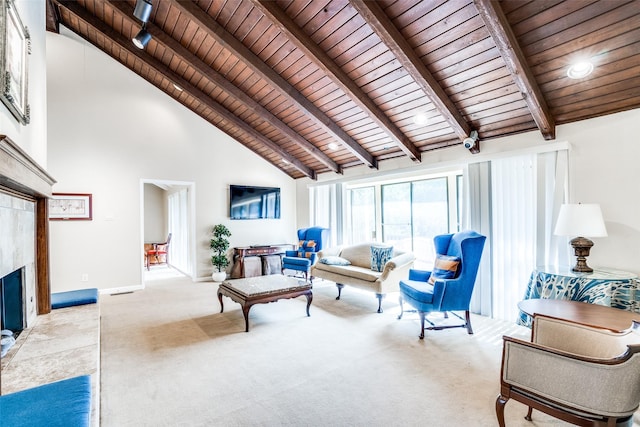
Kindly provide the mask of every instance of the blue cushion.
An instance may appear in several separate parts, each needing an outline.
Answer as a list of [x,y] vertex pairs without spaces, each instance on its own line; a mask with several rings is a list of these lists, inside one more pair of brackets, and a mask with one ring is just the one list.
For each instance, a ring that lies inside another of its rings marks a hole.
[[407,280],[403,280],[399,282],[400,292],[410,299],[424,303],[433,303],[433,294],[434,286],[427,282],[421,281]]
[[91,381],[89,375],[72,378],[39,386],[21,391],[0,396],[0,413],[3,417],[0,421],[3,426],[37,427],[42,426],[54,427],[81,426],[89,426],[91,413]]
[[322,259],[321,257],[320,262],[327,265],[331,265],[344,266],[351,265],[350,261],[344,258],[337,256],[328,256],[323,258]]
[[382,272],[387,261],[388,261],[392,258],[393,250],[393,246],[377,246],[373,245],[370,249],[371,253],[371,270],[379,272]]
[[434,284],[436,279],[451,279],[455,277],[460,263],[460,258],[455,256],[450,256],[438,254],[435,261],[433,270],[430,276],[428,281],[430,284]]
[[310,266],[311,262],[311,260],[307,258],[288,257],[284,257],[286,258],[283,258],[283,266],[287,266],[291,265],[302,266]]
[[55,309],[73,306],[87,304],[96,303],[98,299],[98,288],[91,288],[89,289],[83,289],[71,291],[54,293],[51,294],[51,303],[52,309]]

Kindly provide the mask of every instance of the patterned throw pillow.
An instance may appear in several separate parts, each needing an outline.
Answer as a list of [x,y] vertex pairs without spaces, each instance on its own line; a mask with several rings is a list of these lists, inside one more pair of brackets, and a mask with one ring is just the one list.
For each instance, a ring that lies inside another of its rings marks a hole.
[[346,266],[351,264],[352,263],[348,260],[344,258],[337,256],[328,256],[323,258],[322,259],[321,257],[320,262],[324,264],[329,265]]
[[311,258],[312,254],[316,252],[316,242],[313,240],[303,240],[299,241],[298,253],[298,257],[303,258]]
[[388,261],[392,258],[393,250],[393,246],[371,246],[371,271],[382,272],[387,261]]
[[429,278],[428,283],[435,284],[436,279],[451,279],[455,277],[460,261],[459,257],[443,255],[438,254],[436,258],[432,272]]

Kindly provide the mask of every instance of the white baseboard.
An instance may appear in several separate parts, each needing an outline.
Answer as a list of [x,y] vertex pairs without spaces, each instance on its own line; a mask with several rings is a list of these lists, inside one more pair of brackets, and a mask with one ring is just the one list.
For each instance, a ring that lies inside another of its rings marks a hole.
[[126,286],[113,288],[101,289],[99,291],[100,294],[109,294],[113,295],[114,294],[127,293],[142,290],[145,288],[144,285],[133,285],[131,286]]

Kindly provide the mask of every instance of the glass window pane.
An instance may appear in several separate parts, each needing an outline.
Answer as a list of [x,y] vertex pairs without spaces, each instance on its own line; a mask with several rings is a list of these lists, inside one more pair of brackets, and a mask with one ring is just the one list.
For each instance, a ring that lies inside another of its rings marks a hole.
[[392,244],[398,249],[404,251],[412,251],[411,187],[411,183],[399,183],[397,184],[388,184],[382,186],[382,218],[383,242]]
[[350,220],[351,238],[352,243],[366,242],[371,241],[376,227],[375,210],[375,194],[374,187],[364,187],[349,190],[350,198],[350,208],[351,216]]
[[448,200],[447,177],[439,178],[413,182],[412,188],[413,200],[412,206],[413,218],[413,251],[416,256],[416,264],[420,264],[420,267],[432,267],[435,257],[435,252],[433,242],[434,235],[449,233],[449,211]]

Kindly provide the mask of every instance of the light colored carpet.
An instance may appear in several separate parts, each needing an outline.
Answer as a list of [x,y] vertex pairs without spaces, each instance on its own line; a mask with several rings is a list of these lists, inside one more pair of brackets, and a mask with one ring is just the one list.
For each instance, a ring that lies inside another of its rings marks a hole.
[[[250,333],[244,333],[244,320],[239,305],[224,297],[225,312],[221,313],[216,293],[218,284],[173,278],[148,282],[145,290],[127,294],[101,297],[101,426],[486,426],[496,426],[495,402],[499,389],[499,374],[503,334],[528,337],[529,329],[479,316],[472,317],[475,335],[468,335],[464,329],[428,331],[424,342],[418,339],[419,328],[417,314],[410,313],[398,321],[397,296],[391,296],[383,301],[384,314],[376,314],[377,302],[372,294],[360,293],[346,286],[341,301],[335,301],[336,287],[330,282],[316,281],[310,318],[305,316],[305,297],[254,306],[250,313]],[[526,407],[511,400],[506,407],[507,426],[563,426],[567,424],[534,411],[534,423],[525,421]]]

